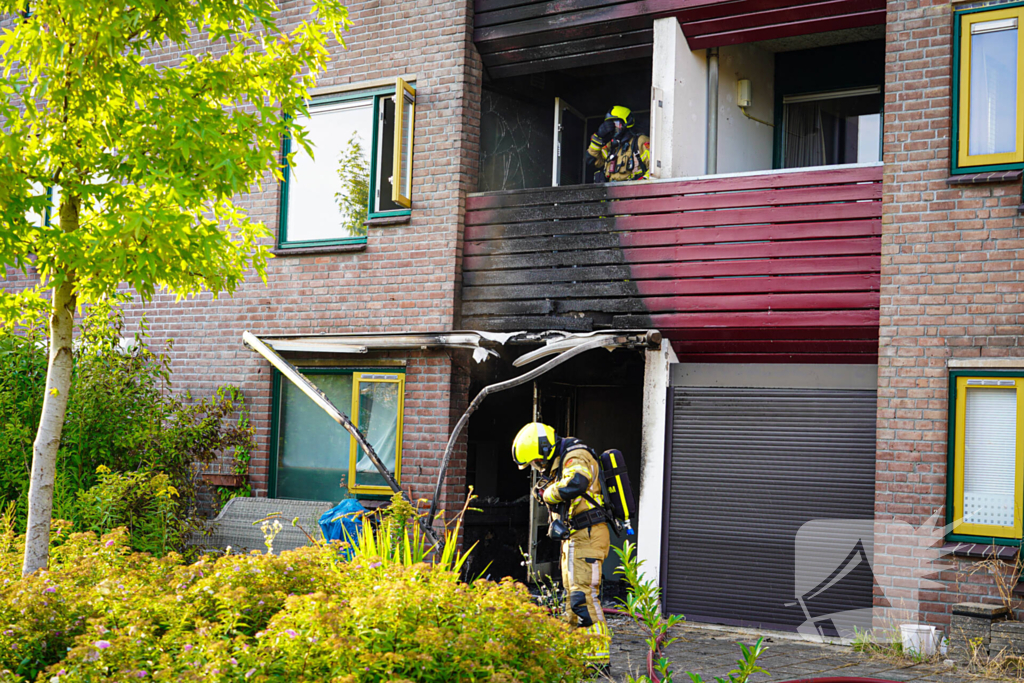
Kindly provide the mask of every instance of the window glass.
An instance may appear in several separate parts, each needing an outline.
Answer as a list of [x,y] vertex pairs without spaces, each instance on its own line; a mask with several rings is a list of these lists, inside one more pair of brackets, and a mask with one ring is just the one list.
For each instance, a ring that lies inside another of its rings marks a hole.
[[375,211],[386,211],[399,210],[405,208],[392,200],[394,170],[393,165],[394,161],[393,154],[395,135],[395,105],[391,97],[382,97],[379,101],[382,114],[379,126],[378,149],[377,154],[378,184],[375,201]]
[[970,42],[970,59],[969,128],[968,145],[969,155],[977,155],[1015,152],[1017,145],[1017,33],[1016,18],[972,23]]
[[402,185],[400,190],[403,197],[412,197],[411,189],[412,173],[411,161],[412,157],[412,141],[414,117],[414,104],[404,93],[400,93],[403,110],[401,140],[400,161]]
[[[374,378],[364,376],[359,385],[359,406],[358,425],[377,454],[390,472],[395,473],[398,448],[398,430],[401,401],[401,386],[398,381],[366,381]],[[372,462],[362,449],[357,447],[355,474],[355,484],[359,487],[368,486],[387,487],[387,484]],[[397,380],[397,376],[384,375],[383,377],[393,377]]]
[[1014,521],[1017,421],[1017,389],[1012,387],[1007,389],[966,387],[964,439],[963,523],[968,524],[980,524],[1013,527]]
[[[280,383],[278,443],[277,452],[277,497],[307,500],[337,501],[348,496],[346,489],[350,455],[350,434],[335,422],[318,406],[289,381],[282,379]],[[352,402],[353,377],[349,374],[316,374],[310,379],[341,411],[346,411]]]
[[369,197],[371,148],[373,139],[373,98],[311,107],[309,117],[302,122],[315,149],[313,159],[299,147],[289,171],[287,219],[287,242],[296,242],[365,237]]
[[861,93],[848,93],[794,96],[784,98],[783,127],[783,168],[793,168],[827,165],[876,162],[880,160],[882,96],[880,92]]

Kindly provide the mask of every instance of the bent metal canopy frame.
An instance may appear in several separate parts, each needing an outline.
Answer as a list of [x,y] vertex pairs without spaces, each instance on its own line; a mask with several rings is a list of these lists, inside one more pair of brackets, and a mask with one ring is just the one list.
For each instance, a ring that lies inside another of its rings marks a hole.
[[433,497],[428,514],[419,520],[425,534],[433,545],[439,542],[433,526],[450,459],[460,435],[468,420],[487,396],[530,382],[572,358],[596,348],[645,348],[660,345],[661,334],[654,330],[614,330],[582,334],[550,332],[542,334],[516,333],[497,335],[479,332],[457,332],[436,334],[386,335],[337,335],[318,337],[287,337],[262,339],[247,331],[242,334],[244,344],[261,355],[335,421],[353,436],[391,489],[411,503],[407,495],[381,460],[365,436],[346,414],[335,406],[320,389],[275,350],[332,352],[337,353],[365,353],[371,348],[380,350],[402,348],[454,347],[472,349],[478,363],[497,353],[492,349],[509,341],[543,341],[546,345],[519,358],[512,365],[519,367],[553,354],[553,358],[532,370],[511,379],[486,386],[475,397],[451,433],[441,460]]

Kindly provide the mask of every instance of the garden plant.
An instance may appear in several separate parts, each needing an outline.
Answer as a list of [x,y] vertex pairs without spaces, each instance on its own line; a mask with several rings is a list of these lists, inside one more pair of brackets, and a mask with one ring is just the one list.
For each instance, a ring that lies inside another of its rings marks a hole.
[[91,532],[73,533],[64,522],[55,524],[50,567],[23,578],[20,571],[21,537],[7,514],[0,529],[0,682],[47,681],[62,683],[93,681],[309,681],[341,683],[575,682],[584,678],[583,638],[533,604],[525,587],[510,580],[463,582],[458,574],[466,555],[455,551],[458,524],[448,531],[443,548],[426,548],[415,526],[389,522],[364,525],[364,534],[346,554],[339,543],[318,543],[295,551],[207,556],[190,565],[174,552],[160,557],[131,551],[124,528],[99,536]]
[[[647,673],[638,677],[627,675],[627,683],[672,683],[675,675],[668,658],[663,655],[663,649],[678,639],[668,634],[671,629],[684,619],[681,615],[663,616],[661,609],[661,591],[656,582],[645,577],[642,570],[643,561],[636,558],[636,545],[627,540],[621,548],[613,547],[614,552],[620,557],[620,565],[615,571],[622,576],[628,587],[626,598],[620,601],[625,612],[644,631],[648,648]],[[716,683],[746,683],[754,673],[768,674],[756,661],[765,650],[763,639],[759,638],[752,647],[738,642],[742,655],[737,661],[737,667],[721,677],[715,677]],[[692,683],[704,683],[702,675],[686,672]]]
[[[200,400],[171,390],[168,348],[152,349],[144,321],[131,340],[124,340],[125,320],[117,301],[107,300],[92,307],[84,319],[75,349],[67,417],[58,452],[54,499],[56,517],[73,523],[75,529],[103,533],[121,525],[127,527],[131,548],[157,553],[186,550],[185,541],[198,529],[198,487],[202,469],[219,456],[229,458],[237,468],[247,463],[255,441],[245,402],[239,390],[227,386]],[[42,406],[47,356],[41,322],[24,327],[17,333],[0,331],[0,506],[14,505],[14,521],[19,532],[25,529],[33,437]]]

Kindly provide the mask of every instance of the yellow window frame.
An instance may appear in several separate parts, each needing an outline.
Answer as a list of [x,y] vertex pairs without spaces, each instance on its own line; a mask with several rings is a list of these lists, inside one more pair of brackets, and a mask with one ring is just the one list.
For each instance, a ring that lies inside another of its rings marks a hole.
[[[1022,519],[1022,484],[1024,484],[1024,437],[1020,430],[1024,422],[1024,378],[1002,378],[958,376],[956,383],[954,502],[953,533],[994,538],[1004,538],[1021,539],[1024,526]],[[1014,511],[1014,523],[1013,527],[1005,526],[967,523],[963,522],[964,515],[965,425],[966,392],[969,382],[972,382],[971,388],[1005,390],[1010,386],[1006,384],[996,385],[997,381],[1014,383],[1017,401],[1017,426]],[[982,380],[988,384],[974,384]]]
[[[398,398],[396,436],[394,476],[396,482],[401,483],[401,469],[402,455],[405,377],[403,373],[398,373],[383,371],[373,371],[371,372],[353,372],[353,381],[351,414],[353,422],[366,435],[364,428],[359,424],[361,385],[365,383],[390,383],[398,385]],[[387,486],[357,485],[356,470],[359,448],[354,436],[350,440],[350,458],[348,474],[348,490],[353,493],[378,494],[390,495],[393,491]]]
[[[960,16],[960,37],[959,110],[957,156],[958,167],[983,166],[1012,163],[1024,162],[1024,26],[1024,6],[966,14]],[[971,32],[973,24],[1010,18],[1017,18],[1018,51],[1017,76],[1016,147],[1012,152],[977,155],[969,155],[970,106],[971,40]]]
[[[411,208],[412,182],[412,172],[416,90],[399,76],[396,80],[395,107],[395,127],[393,156],[392,201],[406,208]],[[404,105],[407,101],[410,105],[409,116],[410,120],[407,125],[407,141],[405,137],[406,126]],[[407,164],[403,165],[403,148],[408,150]],[[408,184],[408,192],[402,191]]]

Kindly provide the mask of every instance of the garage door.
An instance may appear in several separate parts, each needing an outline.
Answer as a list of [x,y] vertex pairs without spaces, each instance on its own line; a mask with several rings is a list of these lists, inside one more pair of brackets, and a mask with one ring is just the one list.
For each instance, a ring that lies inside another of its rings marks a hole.
[[876,393],[874,366],[712,366],[673,367],[669,422],[671,429],[665,553],[665,596],[667,610],[690,620],[808,632],[810,625],[818,632],[834,636],[842,619],[830,620],[829,615],[852,615],[869,627],[872,592],[870,523],[873,515]]

